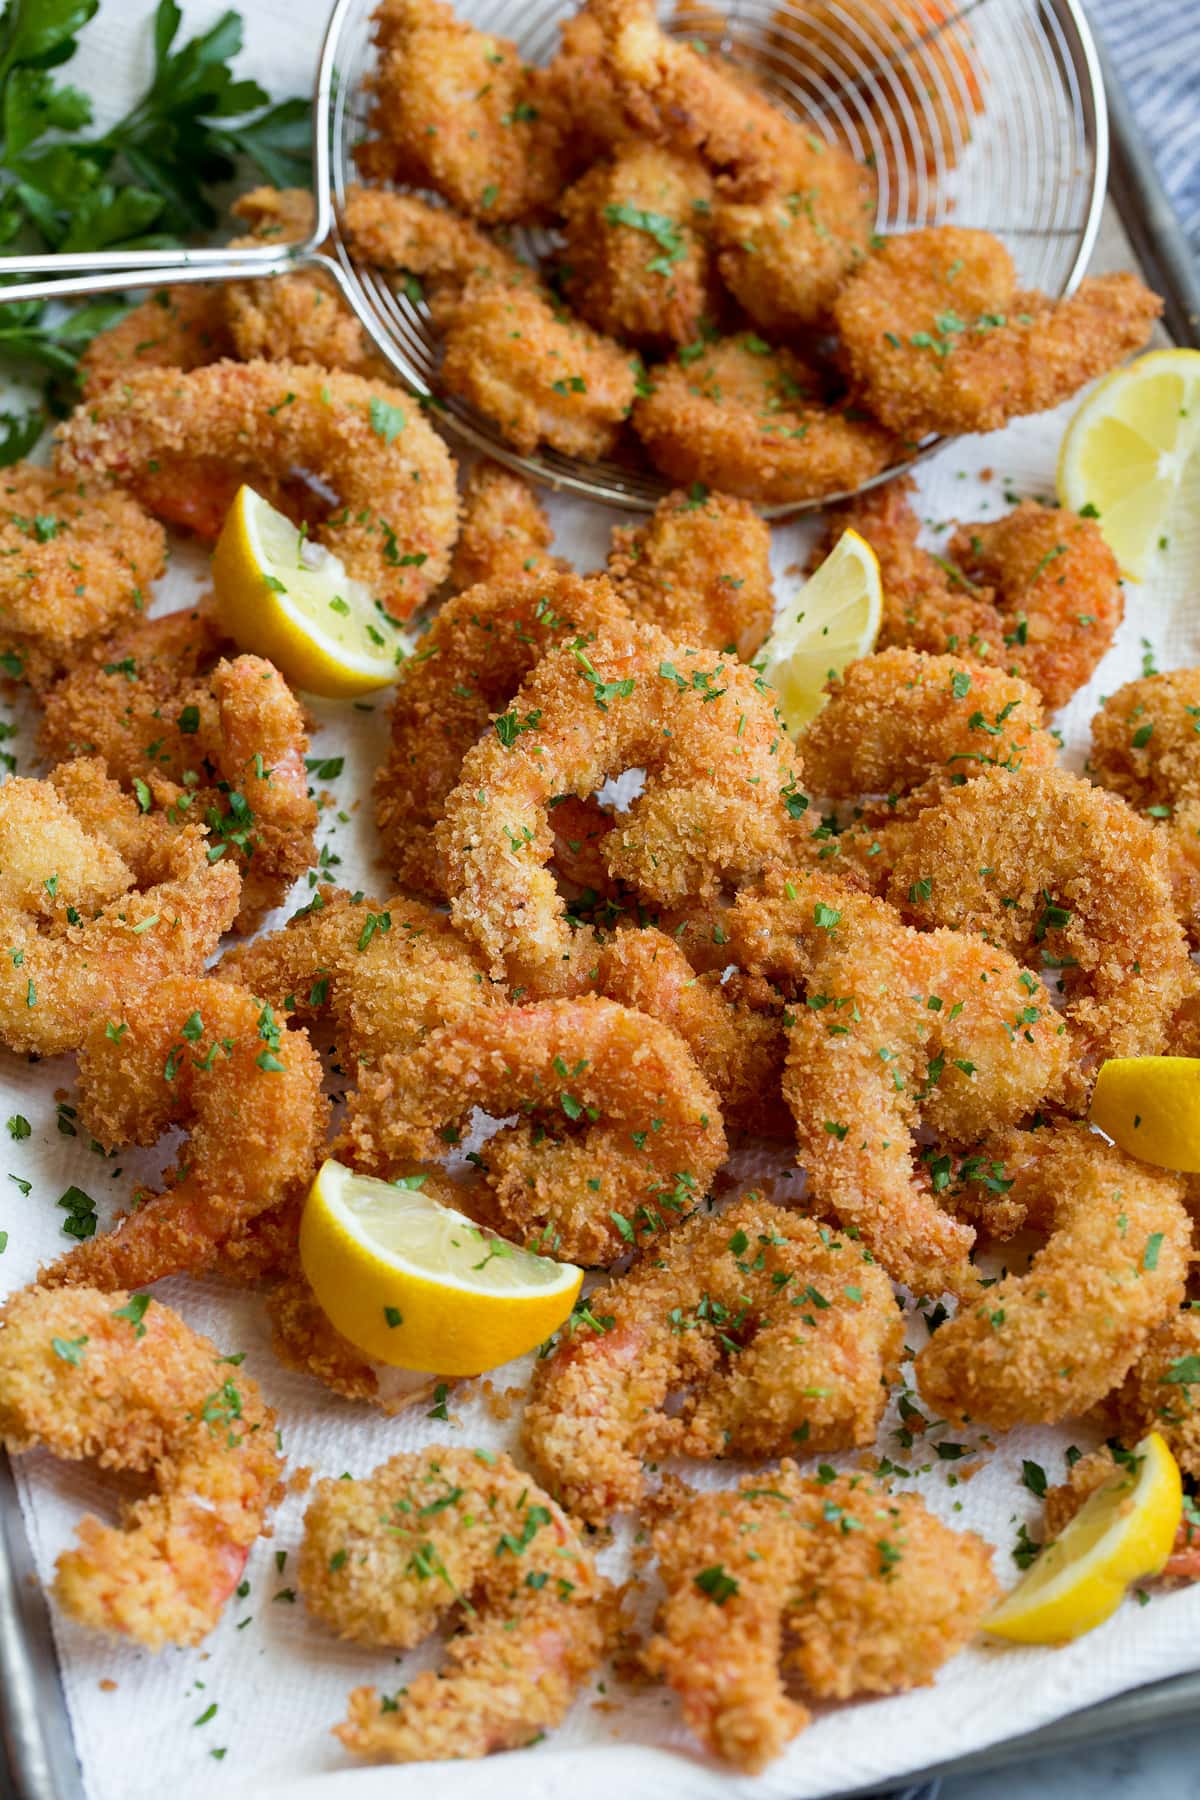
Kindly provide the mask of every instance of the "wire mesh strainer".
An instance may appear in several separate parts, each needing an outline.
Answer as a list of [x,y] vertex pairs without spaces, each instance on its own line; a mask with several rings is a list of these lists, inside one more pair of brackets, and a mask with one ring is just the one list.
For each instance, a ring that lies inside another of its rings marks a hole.
[[[1095,47],[1078,0],[728,0],[719,11],[699,0],[681,0],[661,18],[665,30],[718,51],[749,71],[781,109],[873,166],[878,180],[877,231],[885,232],[947,221],[990,230],[1008,244],[1022,285],[1057,295],[1072,289],[1086,265],[1099,223],[1107,170],[1107,119]],[[241,249],[4,259],[5,272],[58,277],[0,291],[0,301],[123,289],[154,281],[245,279],[307,264],[328,268],[380,352],[406,385],[436,404],[435,416],[451,436],[541,482],[630,509],[650,510],[670,484],[633,460],[586,463],[547,449],[527,458],[508,448],[492,425],[461,401],[440,392],[438,335],[424,304],[350,256],[337,228],[337,209],[355,175],[353,148],[366,131],[372,0],[336,0],[324,44],[315,88],[314,143],[315,228],[304,244]],[[485,30],[514,39],[527,61],[546,62],[558,46],[558,23],[573,10],[572,0],[459,0],[458,15]],[[551,233],[518,233],[518,247],[538,259],[554,247]],[[789,514],[836,497],[766,511]]]

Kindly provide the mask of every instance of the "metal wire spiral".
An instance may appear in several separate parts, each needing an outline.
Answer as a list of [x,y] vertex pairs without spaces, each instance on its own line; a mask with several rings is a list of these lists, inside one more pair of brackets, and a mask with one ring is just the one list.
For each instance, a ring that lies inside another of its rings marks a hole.
[[[672,35],[703,44],[746,68],[780,108],[873,167],[878,182],[877,232],[949,222],[990,230],[1008,244],[1022,285],[1058,295],[1074,287],[1090,255],[1103,200],[1107,160],[1105,107],[1094,47],[1077,0],[775,0],[731,0],[719,11],[699,0],[681,0],[660,22]],[[338,244],[343,286],[406,384],[435,403],[442,422],[458,439],[541,482],[635,511],[652,509],[669,484],[640,466],[615,460],[587,463],[547,449],[530,458],[512,452],[489,422],[439,387],[440,342],[426,307],[377,272],[357,265]],[[337,78],[330,118],[330,170],[338,204],[355,178],[354,146],[366,134],[371,0],[348,5],[336,47]],[[458,14],[481,29],[514,39],[524,60],[545,63],[557,49],[559,22],[573,10],[571,0],[460,0]],[[531,231],[517,247],[538,258],[553,246],[552,234]],[[814,502],[767,509],[768,517],[828,502]]]

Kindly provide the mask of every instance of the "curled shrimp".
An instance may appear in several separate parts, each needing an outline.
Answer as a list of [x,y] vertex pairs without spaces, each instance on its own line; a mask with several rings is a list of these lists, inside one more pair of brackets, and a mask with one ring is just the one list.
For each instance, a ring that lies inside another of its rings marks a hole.
[[277,1017],[303,1023],[331,1013],[335,1040],[346,1072],[377,1063],[385,1052],[407,1053],[436,1027],[464,1016],[478,1006],[507,996],[484,976],[478,959],[441,913],[403,894],[385,902],[323,886],[287,926],[227,952],[216,970],[222,980],[236,983],[270,1004]]
[[675,491],[662,498],[650,519],[638,528],[615,528],[607,572],[632,616],[658,626],[677,641],[707,645],[749,661],[768,634],[775,609],[770,568],[770,530],[748,501],[723,494]]
[[919,932],[904,924],[895,909],[822,873],[796,871],[740,896],[730,915],[730,944],[741,966],[795,990],[782,1090],[795,1118],[798,1153],[813,1201],[845,1229],[856,1228],[863,1243],[895,1278],[924,1293],[959,1287],[971,1277],[965,1261],[975,1234],[939,1206],[913,1135],[922,1124],[952,1142],[969,1144],[998,1123],[1014,1123],[1062,1086],[1070,1058],[1070,1043],[1041,983],[1006,952],[968,934],[945,930]]
[[1200,736],[1195,728],[1200,717],[1200,669],[1190,668],[1159,673],[1126,683],[1105,700],[1092,722],[1092,740],[1088,771],[1100,785],[1118,794],[1155,823],[1167,846],[1170,879],[1177,913],[1192,942],[1200,941]]
[[437,1162],[479,1108],[499,1119],[516,1112],[522,1120],[489,1140],[481,1156],[484,1208],[497,1214],[501,1229],[563,1259],[611,1264],[636,1241],[662,1231],[701,1202],[727,1151],[719,1104],[682,1039],[670,1027],[600,996],[523,1006],[487,1006],[429,1034],[408,1056],[385,1055],[352,1095],[337,1151],[358,1167],[381,1173],[401,1161]]
[[893,855],[887,896],[914,923],[985,933],[988,941],[1034,968],[1060,970],[1066,1021],[1085,1075],[1104,1057],[1158,1054],[1166,1049],[1171,1018],[1193,987],[1193,972],[1174,910],[1161,838],[1120,800],[1062,769],[1034,768],[1013,771],[993,769],[925,810],[903,829]]
[[0,787],[0,914],[5,952],[0,959],[0,1041],[16,1051],[46,1056],[78,1048],[97,1016],[137,1005],[158,980],[179,969],[198,974],[237,912],[240,883],[234,867],[209,861],[203,831],[197,826],[174,831],[161,817],[148,817],[107,778],[102,762],[82,760],[61,764],[47,781],[12,779]]
[[301,509],[315,536],[397,618],[407,617],[444,579],[457,529],[458,507],[453,461],[408,394],[358,376],[291,364],[260,361],[242,364],[223,362],[187,371],[143,369],[104,389],[69,418],[59,431],[55,460],[62,475],[113,475],[162,518],[215,539],[238,487],[247,480],[286,511],[298,511],[297,470],[317,479],[337,496],[336,505],[321,506],[315,487],[308,487]]
[[101,756],[114,778],[172,821],[207,826],[215,855],[228,858],[241,872],[243,885],[237,928],[248,931],[279,901],[312,861],[317,811],[309,795],[304,757],[308,745],[303,711],[276,667],[254,655],[212,662],[203,621],[182,646],[177,642],[189,625],[162,619],[122,634],[103,664],[77,667],[47,694],[38,747],[50,761],[83,753]]
[[759,1773],[811,1719],[806,1706],[790,1696],[785,1680],[818,1701],[903,1692],[930,1683],[939,1668],[967,1644],[998,1593],[990,1547],[973,1533],[951,1529],[930,1513],[918,1494],[893,1494],[870,1475],[829,1472],[808,1480],[786,1459],[777,1470],[745,1478],[736,1490],[692,1495],[655,1530],[654,1544],[666,1593],[645,1659],[650,1671],[665,1678],[681,1700],[684,1719],[709,1751],[748,1773]]
[[483,460],[473,466],[465,483],[461,527],[451,563],[449,583],[456,594],[482,582],[498,582],[565,570],[566,565],[550,554],[554,535],[544,508],[532,485],[520,476],[498,464]]
[[1053,1423],[1089,1410],[1126,1377],[1150,1342],[1152,1332],[1179,1310],[1190,1256],[1191,1226],[1178,1178],[1127,1157],[1082,1124],[1066,1123],[989,1141],[985,1154],[1001,1163],[1031,1222],[1047,1236],[1025,1273],[1011,1272],[984,1290],[962,1292],[958,1316],[941,1326],[916,1358],[916,1381],[922,1397],[943,1416],[968,1417],[999,1430],[1023,1423]]
[[431,837],[448,798],[462,777],[464,758],[493,722],[498,739],[528,729],[529,709],[513,711],[512,700],[545,651],[562,642],[588,641],[625,618],[624,605],[605,578],[589,579],[558,571],[493,580],[455,595],[441,607],[417,654],[403,669],[392,706],[390,746],[375,779],[376,818],[391,866],[401,884],[437,896],[446,890]]
[[833,314],[854,393],[866,408],[886,426],[915,440],[929,434],[992,431],[1016,416],[1050,409],[1145,344],[1162,304],[1132,273],[1087,277],[1069,298],[1056,301],[1034,291],[1018,291],[1012,259],[1000,240],[983,231],[944,225],[892,235],[853,272],[833,302]]
[[880,561],[885,608],[877,647],[899,646],[936,654],[948,652],[1025,679],[1039,691],[1048,710],[1058,709],[1088,680],[1110,645],[1125,611],[1116,561],[1095,520],[1028,500],[1000,520],[959,525],[940,556],[918,545],[919,522],[910,502],[915,484],[908,480],[888,483],[838,509],[829,526],[832,540],[849,526],[868,539]]
[[91,402],[107,387],[137,371],[159,368],[184,372],[230,356],[233,348],[222,290],[197,282],[160,289],[93,338],[79,357],[78,376],[84,401]]
[[609,1631],[610,1592],[572,1523],[555,1503],[504,1455],[436,1445],[395,1456],[364,1479],[322,1480],[307,1509],[296,1579],[307,1608],[342,1638],[401,1651],[419,1644],[449,1616],[459,1623],[439,1672],[424,1671],[405,1683],[394,1700],[364,1686],[350,1695],[348,1720],[334,1730],[345,1746],[360,1756],[399,1762],[475,1757],[528,1744],[562,1720],[575,1694],[600,1660]]
[[162,1194],[147,1196],[118,1229],[85,1241],[51,1266],[42,1279],[54,1284],[136,1287],[176,1273],[210,1268],[221,1241],[237,1227],[304,1192],[323,1146],[328,1117],[320,1062],[302,1030],[283,1033],[270,1008],[241,989],[214,979],[169,978],[145,994],[119,1018],[94,1017],[82,1046],[79,1069],[80,1116],[89,1132],[106,1147],[154,1143],[174,1124],[189,1128],[188,1144]]
[[176,1314],[147,1295],[79,1288],[58,1292],[34,1288],[15,1293],[0,1314],[0,1438],[12,1453],[41,1447],[68,1461],[94,1460],[101,1469],[126,1470],[152,1477],[155,1491],[127,1506],[122,1526],[114,1528],[89,1515],[80,1522],[77,1544],[58,1557],[53,1592],[63,1609],[86,1626],[134,1639],[148,1648],[197,1645],[215,1625],[240,1580],[248,1552],[283,1492],[274,1418],[253,1380]]
[[884,470],[900,454],[896,439],[884,427],[826,396],[826,382],[788,349],[770,349],[752,334],[716,340],[697,355],[654,366],[652,392],[636,401],[632,423],[655,466],[683,487],[697,483],[762,504],[783,504],[855,488]]
[[87,640],[108,629],[146,603],[150,585],[165,567],[166,542],[163,530],[129,494],[62,480],[49,470],[27,463],[6,470],[0,488],[0,645],[5,673],[22,676],[40,689],[72,660]]
[[548,864],[552,853],[551,802],[557,794],[591,795],[608,778],[635,766],[646,769],[645,788],[602,841],[607,870],[645,901],[673,905],[717,895],[723,885],[751,877],[798,842],[807,801],[797,788],[798,768],[767,691],[749,668],[716,655],[681,648],[651,627],[630,625],[607,631],[587,648],[568,643],[546,655],[523,684],[510,709],[520,726],[507,743],[492,733],[469,751],[437,832],[456,922],[483,950],[495,972],[549,993],[576,980],[587,946],[573,940]]
[[629,1272],[591,1295],[587,1311],[536,1369],[525,1413],[524,1444],[547,1483],[573,1513],[595,1525],[644,1496],[643,1466],[667,1456],[773,1458],[800,1445],[814,1453],[872,1444],[903,1352],[903,1327],[890,1282],[859,1246],[752,1194],[717,1216],[695,1216],[645,1250]]

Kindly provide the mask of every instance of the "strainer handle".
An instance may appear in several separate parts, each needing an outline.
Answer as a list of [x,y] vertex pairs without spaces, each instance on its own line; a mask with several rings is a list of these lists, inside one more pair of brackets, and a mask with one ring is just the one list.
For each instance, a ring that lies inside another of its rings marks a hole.
[[[233,281],[275,276],[319,260],[314,246],[308,244],[238,250],[152,251],[100,254],[45,254],[0,258],[0,304],[72,299],[88,295],[119,292],[151,285]],[[44,279],[9,281],[7,277],[42,275]]]

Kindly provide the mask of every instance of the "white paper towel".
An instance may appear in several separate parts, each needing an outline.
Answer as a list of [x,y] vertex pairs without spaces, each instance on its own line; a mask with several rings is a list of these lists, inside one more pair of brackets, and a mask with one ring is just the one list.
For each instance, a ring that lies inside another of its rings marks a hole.
[[[975,1647],[947,1667],[931,1690],[827,1712],[757,1781],[730,1774],[699,1756],[666,1689],[625,1689],[611,1677],[582,1694],[563,1727],[535,1749],[481,1764],[374,1770],[355,1768],[330,1734],[352,1686],[368,1680],[391,1692],[436,1652],[430,1645],[405,1658],[359,1650],[329,1638],[291,1594],[303,1499],[288,1500],[246,1567],[250,1593],[233,1604],[202,1650],[150,1655],[55,1620],[63,1677],[90,1800],[160,1800],[165,1779],[179,1800],[202,1796],[363,1800],[400,1793],[438,1800],[628,1796],[724,1800],[743,1795],[795,1800],[890,1777],[1042,1724],[1067,1711],[1197,1663],[1200,1588],[1128,1602],[1108,1625],[1066,1650]],[[448,1423],[428,1419],[426,1406],[391,1421],[340,1400],[274,1362],[259,1299],[209,1282],[164,1282],[158,1294],[229,1350],[240,1350],[280,1413],[288,1459],[322,1474],[365,1473],[396,1451],[442,1440],[515,1450],[519,1416],[499,1425],[478,1396],[451,1395]],[[34,1127],[27,1141],[10,1141],[0,1122],[0,1227],[9,1237],[0,1265],[0,1292],[32,1280],[39,1263],[68,1247],[55,1201],[74,1182],[98,1199],[103,1219],[169,1158],[165,1148],[104,1158],[71,1131],[72,1059],[32,1066],[0,1052],[0,1121],[20,1112]],[[1019,1480],[1024,1457],[1061,1480],[1066,1446],[1091,1442],[1084,1430],[1013,1432],[969,1482],[934,1447],[949,1436],[974,1449],[981,1433],[935,1431],[910,1451],[899,1444],[893,1412],[880,1439],[881,1452],[920,1471],[912,1482],[946,1521],[975,1529],[996,1546],[1001,1580],[1016,1578],[1010,1553],[1022,1521],[1035,1525],[1041,1508]],[[1145,584],[1127,591],[1127,619],[1094,680],[1060,717],[1069,760],[1079,765],[1098,698],[1141,670],[1145,651],[1163,668],[1200,660],[1200,511],[1191,504],[1172,525],[1170,546]],[[1052,495],[1055,455],[1067,410],[953,446],[919,473],[922,515],[934,523],[1007,511],[1008,495]],[[347,758],[320,828],[333,879],[383,893],[389,886],[370,828],[370,777],[386,737],[384,702],[368,713],[316,703],[322,726],[311,752]],[[83,1468],[32,1455],[18,1465],[26,1521],[43,1578],[86,1507],[113,1517],[112,1489]],[[262,0],[247,10],[247,68],[278,94],[306,87],[323,23],[325,0]],[[143,78],[149,47],[141,8],[111,1],[84,36],[84,51],[72,76],[118,111],[130,82]],[[551,500],[559,549],[583,569],[602,562],[613,515],[576,500]],[[159,603],[184,604],[203,577],[204,558],[180,544]],[[779,602],[794,592],[806,529],[778,529],[774,552]],[[210,24],[218,5],[202,0],[186,7],[187,29]],[[698,1485],[735,1480],[738,1468],[688,1470]],[[623,1528],[603,1562],[617,1576],[625,1570]],[[21,773],[32,769],[28,730],[16,742]],[[493,1377],[498,1387],[523,1378],[517,1364]],[[1120,261],[1110,238],[1104,258]]]

